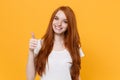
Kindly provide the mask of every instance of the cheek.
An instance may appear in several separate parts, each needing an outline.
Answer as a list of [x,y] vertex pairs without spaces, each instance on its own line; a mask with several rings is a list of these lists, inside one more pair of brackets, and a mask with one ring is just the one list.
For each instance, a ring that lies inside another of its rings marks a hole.
[[63,24],[63,27],[66,29],[68,26],[68,24]]
[[64,25],[63,31],[66,31],[68,29],[68,25]]
[[52,23],[53,26],[54,22],[54,20]]
[[56,24],[58,22],[55,20],[53,20],[52,24]]
[[54,20],[52,23],[52,24],[53,29],[55,24],[56,24]]

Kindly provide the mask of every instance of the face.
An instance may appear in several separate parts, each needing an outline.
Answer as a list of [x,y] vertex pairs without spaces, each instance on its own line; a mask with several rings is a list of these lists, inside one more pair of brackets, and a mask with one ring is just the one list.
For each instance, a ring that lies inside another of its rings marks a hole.
[[59,10],[56,14],[53,20],[52,26],[53,28],[54,33],[55,31],[55,34],[63,34],[67,29],[68,25],[68,21],[63,11]]

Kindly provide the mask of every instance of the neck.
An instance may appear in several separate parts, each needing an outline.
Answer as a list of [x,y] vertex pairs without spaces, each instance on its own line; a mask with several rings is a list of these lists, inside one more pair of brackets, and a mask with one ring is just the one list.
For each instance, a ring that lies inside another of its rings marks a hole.
[[63,42],[64,36],[65,35],[61,35],[55,34],[54,37],[54,41],[57,42]]

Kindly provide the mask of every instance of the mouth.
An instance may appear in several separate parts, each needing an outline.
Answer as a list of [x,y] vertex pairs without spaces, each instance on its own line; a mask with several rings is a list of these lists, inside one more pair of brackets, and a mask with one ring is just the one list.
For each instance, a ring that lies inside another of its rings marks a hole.
[[59,30],[63,29],[62,28],[55,25],[55,28]]

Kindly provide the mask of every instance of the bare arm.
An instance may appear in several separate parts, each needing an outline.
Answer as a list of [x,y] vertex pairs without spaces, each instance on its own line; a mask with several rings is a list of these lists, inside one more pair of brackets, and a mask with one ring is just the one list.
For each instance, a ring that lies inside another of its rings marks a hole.
[[26,72],[27,74],[27,80],[34,80],[36,75],[34,63],[34,55],[33,51],[29,50],[28,58],[27,67],[26,71],[27,70]]
[[34,80],[36,75],[36,73],[34,63],[34,56],[35,58],[34,49],[36,48],[37,44],[37,39],[35,39],[34,34],[32,34],[32,38],[30,40],[29,45],[28,58],[26,68],[26,72],[27,80]]

